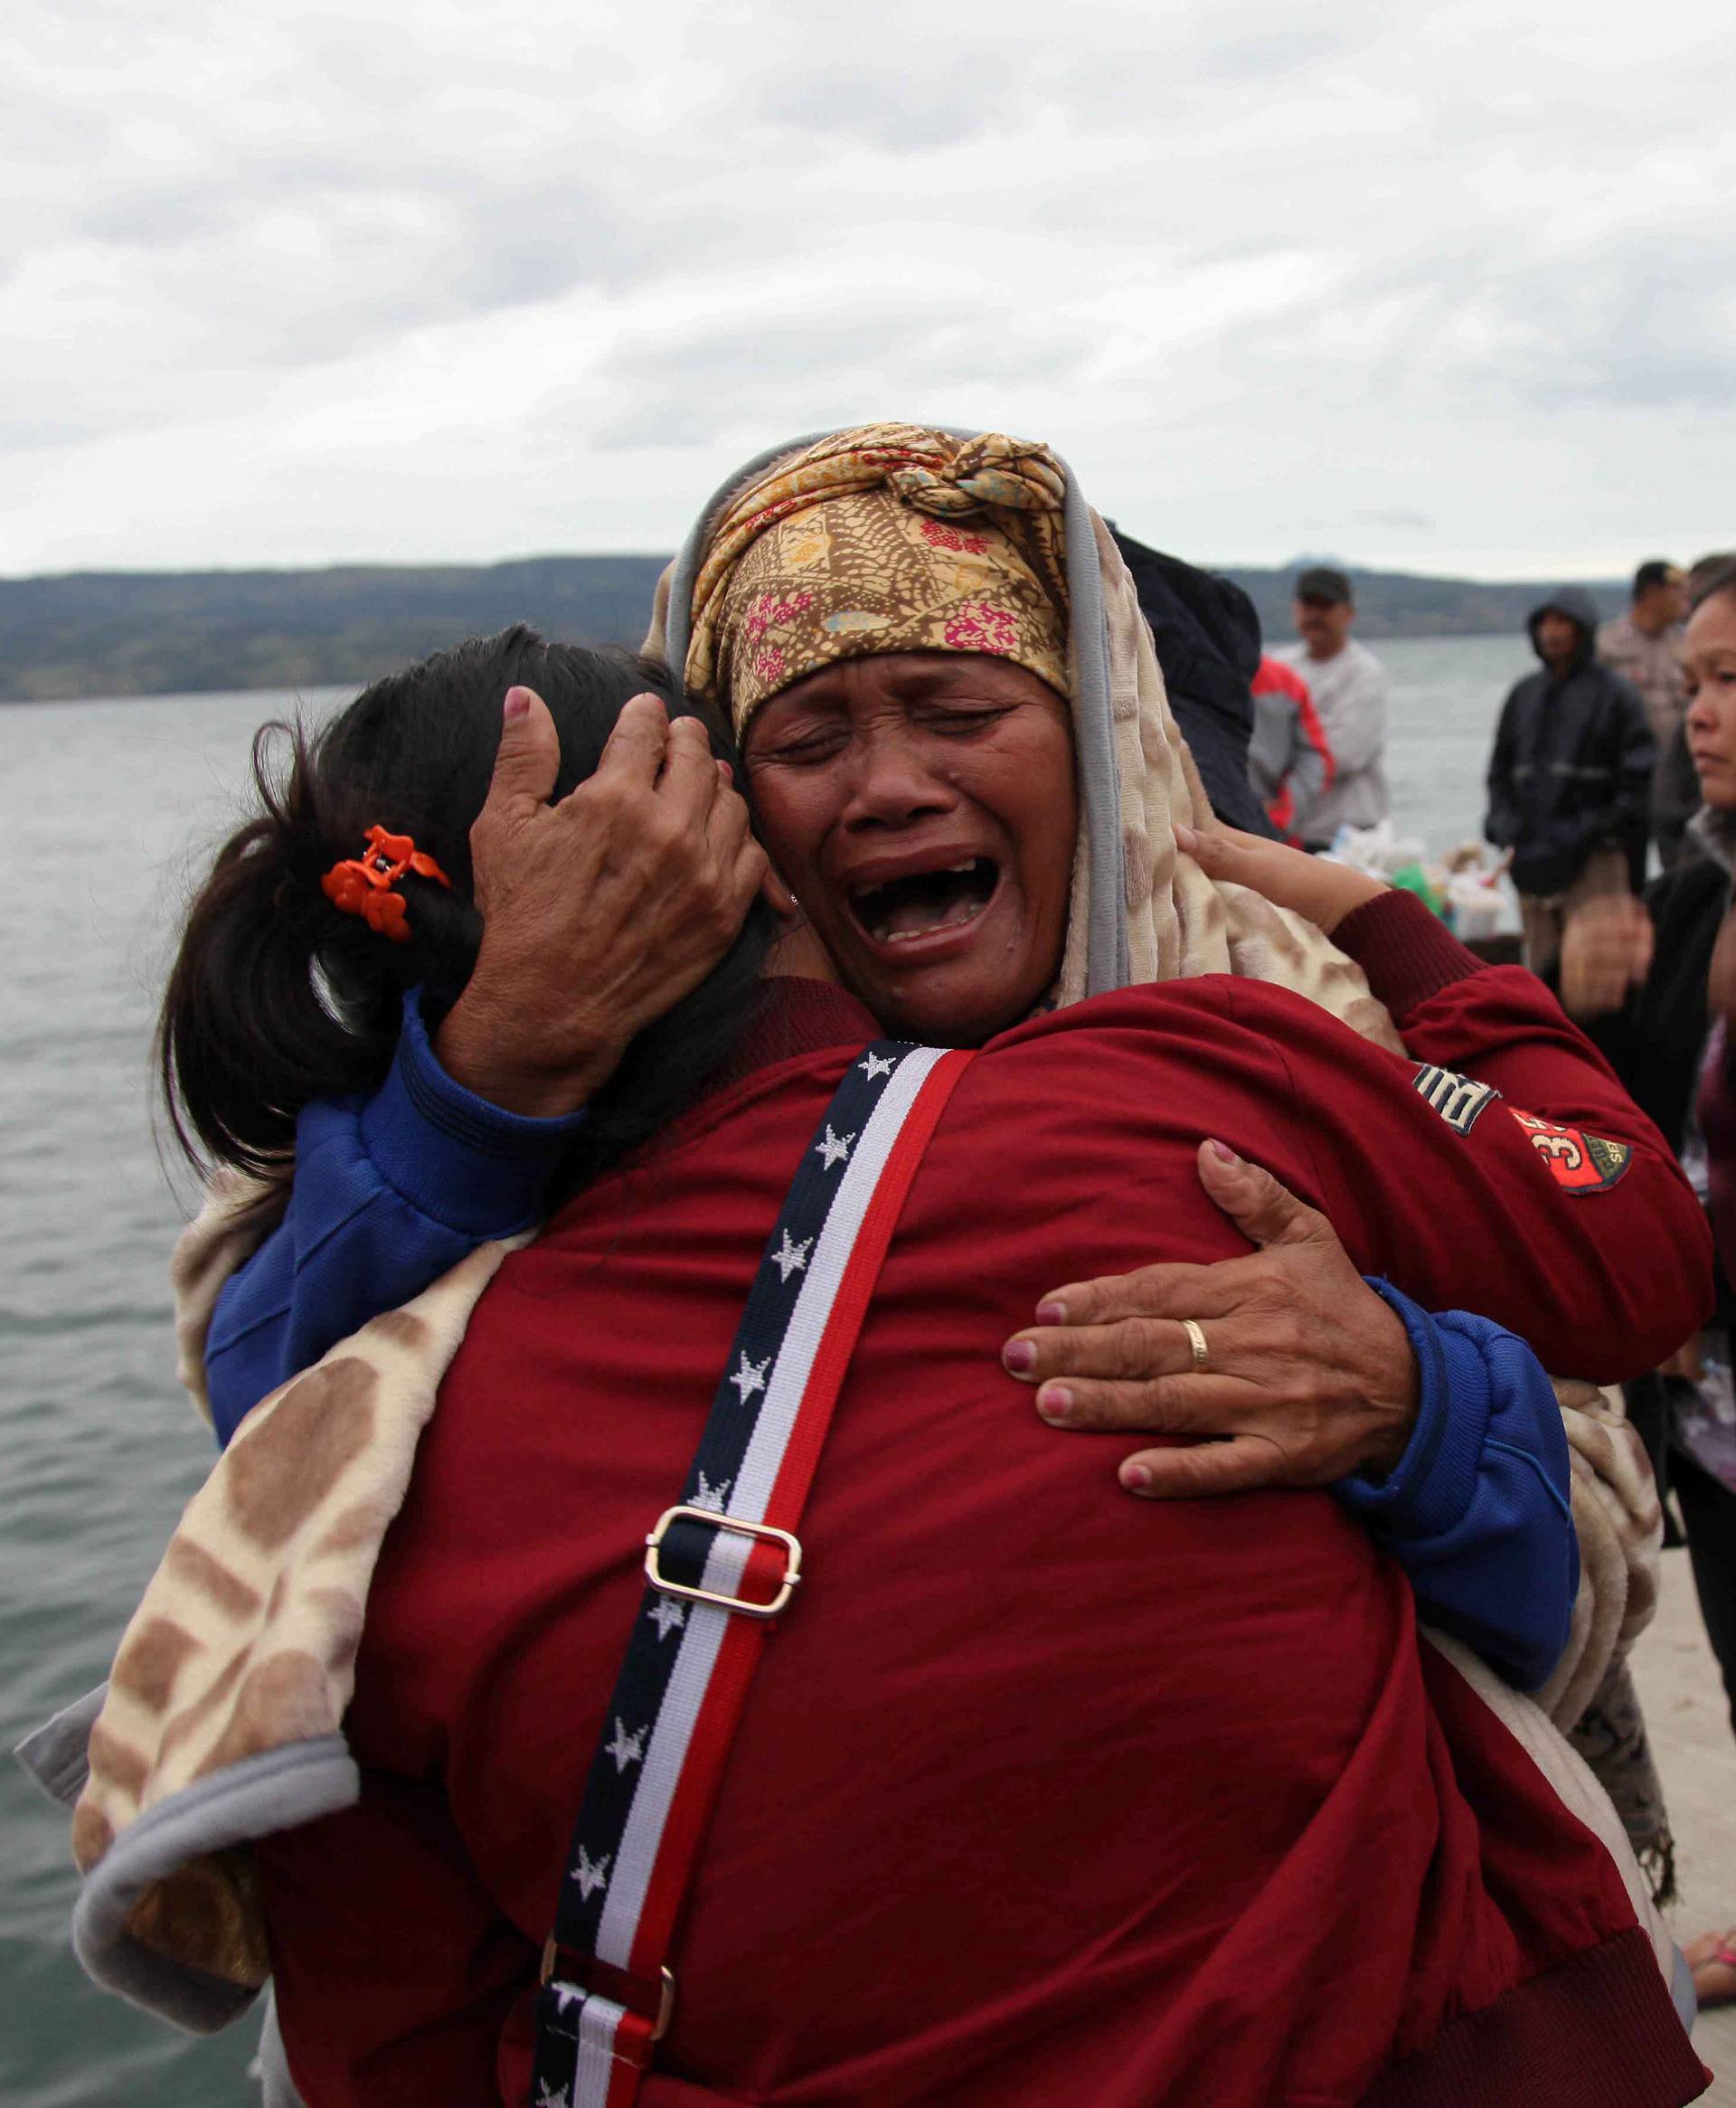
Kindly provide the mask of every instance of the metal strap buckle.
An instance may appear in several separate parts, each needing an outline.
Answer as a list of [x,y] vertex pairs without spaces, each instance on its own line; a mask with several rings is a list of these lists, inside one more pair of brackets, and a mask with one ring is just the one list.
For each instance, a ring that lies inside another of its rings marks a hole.
[[[554,1979],[558,1962],[577,1966],[562,1966],[559,1980],[590,1996],[606,1996],[627,2010],[634,2010],[622,1994],[634,1981],[626,1972],[571,1950],[561,1950],[553,1933],[545,1942],[539,1980],[545,1987]],[[663,2040],[672,2022],[676,1993],[675,1980],[667,1965],[659,1970],[660,1984],[657,2012],[649,2039],[653,2043]],[[611,1980],[612,1988],[592,1990],[576,1979],[594,1970]]]
[[[678,1505],[665,1510],[646,1539],[645,1574],[653,1586],[665,1593],[760,1619],[769,1619],[779,1613],[788,1602],[801,1577],[802,1546],[794,1534],[767,1524],[747,1521],[696,1506]],[[784,1546],[787,1566],[775,1597],[762,1604],[738,1595],[676,1583],[660,1570],[659,1551],[670,1526],[683,1519]]]

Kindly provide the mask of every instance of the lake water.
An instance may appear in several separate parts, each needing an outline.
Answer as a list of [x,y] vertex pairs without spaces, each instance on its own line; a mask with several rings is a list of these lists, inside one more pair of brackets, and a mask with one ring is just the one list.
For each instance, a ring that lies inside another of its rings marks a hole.
[[[152,1130],[148,1050],[154,1007],[197,854],[218,839],[238,806],[251,733],[284,699],[250,695],[0,707],[0,840],[5,846],[8,969],[0,984],[0,1747],[99,1681],[177,1513],[210,1463],[210,1440],[175,1384],[165,1267],[183,1211],[169,1188]],[[247,2100],[250,2023],[215,2042],[191,2041],[90,1988],[69,1955],[66,1924],[74,1889],[64,1820],[6,1763],[0,1766],[0,2102],[15,2108],[212,2108]],[[1477,831],[1494,715],[1508,685],[1531,662],[1522,638],[1470,638],[1380,644],[1394,685],[1389,761],[1396,825],[1439,851]],[[327,692],[305,698],[316,712],[341,699]]]

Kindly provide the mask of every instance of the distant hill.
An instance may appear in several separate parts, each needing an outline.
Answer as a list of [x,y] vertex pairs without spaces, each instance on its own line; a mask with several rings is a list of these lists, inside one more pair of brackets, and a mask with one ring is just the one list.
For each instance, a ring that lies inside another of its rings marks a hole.
[[525,560],[487,566],[344,567],[312,571],[74,574],[0,581],[0,701],[313,686],[361,682],[470,635],[492,633],[521,619],[551,635],[583,641],[638,644],[644,636],[655,584],[666,558],[601,555]]
[[[523,619],[552,637],[635,646],[642,639],[656,580],[667,559],[651,554],[544,557],[483,566],[348,566],[320,570],[165,573],[95,572],[0,581],[0,702],[357,684],[442,646]],[[1544,587],[1423,577],[1351,568],[1364,638],[1515,632]],[[1269,638],[1288,638],[1290,565],[1281,570],[1230,570],[1252,596]],[[1625,601],[1624,583],[1599,581],[1590,589],[1610,613]]]

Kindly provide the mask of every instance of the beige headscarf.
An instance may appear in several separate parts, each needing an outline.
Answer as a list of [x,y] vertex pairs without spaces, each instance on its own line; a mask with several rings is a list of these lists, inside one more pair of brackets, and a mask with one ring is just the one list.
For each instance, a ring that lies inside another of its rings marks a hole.
[[[1215,884],[1175,847],[1175,823],[1209,823],[1212,809],[1173,715],[1132,577],[1102,521],[1084,503],[1066,467],[1047,448],[994,434],[962,437],[932,428],[884,423],[854,428],[762,456],[719,495],[660,583],[647,649],[673,659],[691,689],[730,708],[738,728],[764,695],[837,657],[893,649],[984,648],[945,637],[961,597],[1010,609],[1004,654],[1041,672],[1071,700],[1081,806],[1068,934],[1057,993],[1062,1003],[1126,984],[1232,971],[1301,992],[1373,1041],[1400,1052],[1400,1039],[1359,969],[1309,923],[1241,887]],[[938,520],[981,543],[981,592],[961,595],[959,553],[923,529]],[[877,545],[896,549],[897,575],[876,603],[865,563]],[[1054,620],[1065,620],[1065,666],[1046,672]],[[1052,612],[1045,622],[1030,605],[1030,588],[1041,586]],[[858,605],[883,627],[848,620]],[[770,639],[780,658],[756,669]],[[767,615],[787,609],[775,638]]]

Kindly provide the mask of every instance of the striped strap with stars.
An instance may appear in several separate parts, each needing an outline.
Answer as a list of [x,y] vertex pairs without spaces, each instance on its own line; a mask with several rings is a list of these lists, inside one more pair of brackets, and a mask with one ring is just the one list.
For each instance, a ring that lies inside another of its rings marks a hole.
[[765,1251],[683,1496],[647,1536],[647,1582],[588,1779],[543,1963],[532,2108],[624,2108],[635,2100],[673,2007],[674,1981],[665,1964],[677,1916],[768,1624],[799,1595],[802,1551],[795,1534],[869,1300],[907,1192],[944,1105],[971,1054],[880,1041],[849,1067],[804,1156]]

